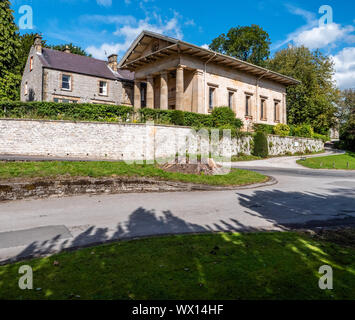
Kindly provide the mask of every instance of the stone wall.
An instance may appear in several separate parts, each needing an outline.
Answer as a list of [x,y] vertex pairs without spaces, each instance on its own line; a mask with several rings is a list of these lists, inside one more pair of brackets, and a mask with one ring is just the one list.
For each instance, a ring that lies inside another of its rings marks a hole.
[[[162,126],[153,126],[142,124],[129,124],[59,121],[13,119],[1,119],[0,124],[0,154],[15,155],[25,155],[81,158],[94,160],[98,159],[117,160],[139,160],[148,159],[160,158],[175,157],[176,152],[183,153],[186,145],[196,144],[195,149],[197,153],[204,153],[200,149],[207,150],[208,144],[207,139],[200,139],[198,144],[191,137],[191,129],[186,127]],[[304,138],[269,136],[270,155],[278,155],[290,153],[310,151],[319,151],[324,149],[323,141]],[[226,138],[215,140],[214,145],[217,154],[221,154],[223,150],[235,156],[239,153],[250,154],[252,147],[252,137],[247,136],[239,139],[231,139]]]

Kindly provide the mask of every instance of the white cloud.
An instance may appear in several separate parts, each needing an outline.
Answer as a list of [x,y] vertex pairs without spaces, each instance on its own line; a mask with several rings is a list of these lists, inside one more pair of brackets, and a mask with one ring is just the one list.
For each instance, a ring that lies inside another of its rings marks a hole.
[[339,41],[346,41],[351,39],[351,34],[355,29],[353,26],[348,26],[342,27],[341,25],[334,23],[330,24],[325,24],[327,25],[311,28],[313,29],[303,31],[293,37],[293,42],[298,46],[303,45],[311,49],[323,48],[335,43]]
[[346,47],[335,55],[331,56],[335,64],[336,73],[335,75],[335,79],[338,85],[341,89],[351,88],[355,88],[355,47]]
[[112,0],[96,0],[98,2],[96,3],[102,6],[109,7],[112,5]]
[[89,20],[104,23],[111,23],[116,25],[116,30],[113,34],[118,38],[117,42],[111,43],[105,43],[98,47],[94,46],[87,47],[86,51],[95,57],[101,59],[105,59],[107,54],[116,53],[122,55],[129,47],[134,40],[143,30],[147,30],[180,39],[184,37],[181,29],[180,16],[176,13],[169,19],[164,19],[159,15],[153,12],[146,17],[145,19],[137,20],[130,16],[108,16],[110,17],[102,16],[87,16],[86,19]]
[[209,45],[207,44],[203,44],[201,47],[205,49],[209,49]]
[[354,26],[341,26],[340,24],[332,23],[323,25],[319,25],[319,18],[313,13],[290,5],[286,5],[287,8],[292,14],[300,16],[306,20],[306,24],[297,29],[288,35],[285,40],[279,42],[272,46],[273,51],[288,43],[292,43],[297,46],[303,45],[311,49],[319,49],[327,47],[335,47],[338,42],[355,43],[355,35],[352,34],[355,30]]

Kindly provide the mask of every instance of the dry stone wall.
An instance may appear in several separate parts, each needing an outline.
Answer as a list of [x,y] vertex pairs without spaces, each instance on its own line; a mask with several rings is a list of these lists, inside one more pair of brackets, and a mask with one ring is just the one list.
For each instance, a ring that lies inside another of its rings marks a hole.
[[[205,153],[200,150],[208,150],[208,139],[203,138],[193,141],[192,129],[185,127],[163,126],[154,126],[142,124],[129,124],[59,121],[12,119],[0,119],[0,154],[15,155],[23,155],[76,158],[80,158],[94,160],[98,159],[103,160],[149,160],[156,159],[174,157],[177,152],[181,153],[185,151],[186,146],[193,145],[197,153]],[[320,140],[291,137],[268,136],[270,155],[280,155],[292,153],[310,151],[315,152],[323,150],[325,144]],[[250,154],[253,146],[253,140],[251,136],[246,136],[236,139],[223,138],[215,140],[213,145],[216,153],[222,155],[223,150],[225,155]]]

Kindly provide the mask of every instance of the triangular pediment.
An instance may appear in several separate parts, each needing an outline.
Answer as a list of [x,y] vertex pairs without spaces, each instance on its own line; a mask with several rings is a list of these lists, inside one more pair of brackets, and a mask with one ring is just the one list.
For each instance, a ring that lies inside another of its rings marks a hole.
[[126,53],[124,57],[120,60],[119,66],[120,66],[138,59],[170,46],[178,42],[178,40],[158,34],[148,31],[143,31],[136,39]]

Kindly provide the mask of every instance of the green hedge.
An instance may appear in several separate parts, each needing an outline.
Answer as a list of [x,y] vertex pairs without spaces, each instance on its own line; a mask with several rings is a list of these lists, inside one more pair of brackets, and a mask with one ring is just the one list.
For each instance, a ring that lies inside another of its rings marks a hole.
[[[86,121],[123,122],[131,121],[142,122],[153,121],[158,124],[170,124],[193,127],[198,129],[203,127],[208,128],[224,126],[229,126],[238,130],[243,126],[242,120],[235,118],[235,114],[230,110],[225,111],[225,108],[216,108],[212,115],[200,114],[175,110],[147,109],[149,108],[140,109],[136,113],[132,107],[112,105],[88,104],[63,103],[45,102],[0,102],[0,117],[5,118],[19,118],[42,119],[63,120]],[[228,116],[225,115],[228,111]]]
[[109,105],[87,104],[64,103],[44,102],[0,102],[0,117],[5,118],[20,118],[43,119],[85,121],[118,121],[125,122],[132,118],[134,112],[132,107]]

